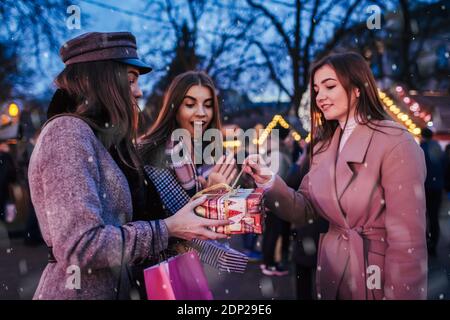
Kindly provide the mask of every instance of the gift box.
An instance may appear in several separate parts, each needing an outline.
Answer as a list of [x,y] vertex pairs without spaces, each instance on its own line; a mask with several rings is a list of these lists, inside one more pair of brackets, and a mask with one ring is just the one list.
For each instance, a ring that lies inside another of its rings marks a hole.
[[233,234],[242,234],[249,233],[262,234],[262,226],[264,213],[263,196],[263,190],[259,188],[253,189],[232,189],[226,185],[218,185],[213,188],[207,189],[195,196],[206,195],[206,200],[199,206],[195,208],[196,215],[211,219],[223,219],[232,221],[231,225],[211,228],[216,232],[230,235]]

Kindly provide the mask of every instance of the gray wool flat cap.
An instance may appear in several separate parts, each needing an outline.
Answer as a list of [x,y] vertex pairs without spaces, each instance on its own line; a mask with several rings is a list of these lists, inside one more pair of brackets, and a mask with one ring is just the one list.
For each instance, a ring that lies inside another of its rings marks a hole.
[[129,32],[111,32],[107,33],[95,32],[90,32],[81,35],[66,42],[60,49],[60,55],[62,60],[66,66],[77,63],[86,62],[110,60],[115,60],[130,65],[135,66],[142,74],[150,72],[153,69],[148,65],[139,59],[137,52],[137,48],[135,36]]

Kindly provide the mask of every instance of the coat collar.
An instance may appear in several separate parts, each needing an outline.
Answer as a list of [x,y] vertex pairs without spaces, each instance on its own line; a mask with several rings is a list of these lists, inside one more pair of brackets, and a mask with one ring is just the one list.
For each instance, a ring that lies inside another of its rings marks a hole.
[[314,161],[318,165],[310,171],[310,176],[311,186],[313,190],[314,197],[324,213],[334,222],[336,215],[330,216],[329,213],[334,212],[340,212],[341,221],[336,221],[337,224],[346,225],[345,216],[339,201],[352,180],[354,173],[350,166],[350,163],[363,163],[374,131],[366,125],[358,125],[354,130],[348,139],[341,152],[342,153],[338,153],[341,133],[341,128],[337,127],[334,133],[329,146],[326,150],[315,157]]
[[354,129],[342,150],[337,156],[336,169],[336,189],[338,198],[339,200],[352,180],[354,173],[350,165],[352,163],[358,163],[360,164],[364,162],[368,147],[372,138],[374,130],[365,125],[357,125],[355,129]]

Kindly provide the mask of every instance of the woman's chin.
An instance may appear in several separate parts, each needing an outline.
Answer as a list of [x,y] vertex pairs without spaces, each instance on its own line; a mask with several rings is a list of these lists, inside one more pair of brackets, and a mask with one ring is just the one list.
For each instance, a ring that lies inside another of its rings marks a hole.
[[337,117],[333,115],[330,115],[324,114],[324,116],[327,121],[336,120],[337,120]]

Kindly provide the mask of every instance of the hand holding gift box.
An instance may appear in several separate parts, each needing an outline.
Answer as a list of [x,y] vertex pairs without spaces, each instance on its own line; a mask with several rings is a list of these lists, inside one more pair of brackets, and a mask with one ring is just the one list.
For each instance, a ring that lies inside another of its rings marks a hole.
[[226,184],[219,184],[201,191],[193,197],[196,198],[204,194],[207,198],[201,205],[196,207],[194,212],[200,216],[211,219],[227,219],[233,222],[232,224],[218,227],[213,227],[213,231],[225,234],[240,234],[249,233],[262,234],[262,227],[264,207],[263,202],[263,189],[234,189]]

